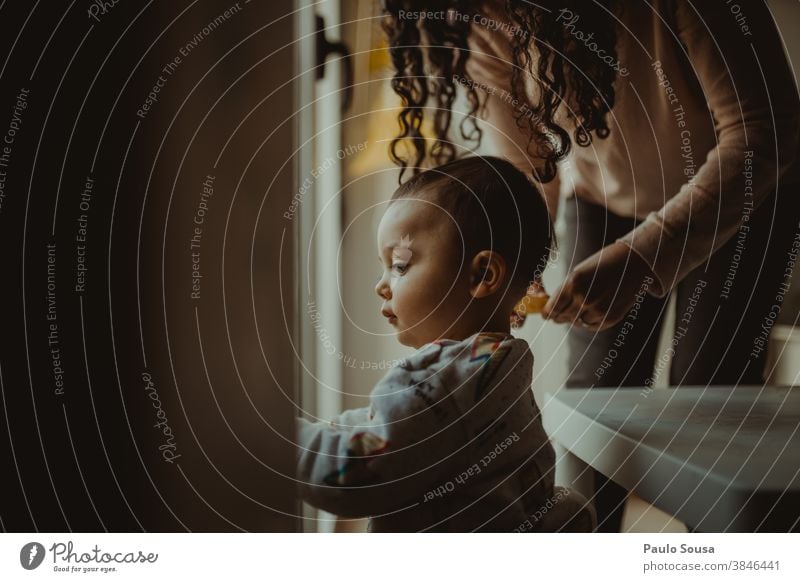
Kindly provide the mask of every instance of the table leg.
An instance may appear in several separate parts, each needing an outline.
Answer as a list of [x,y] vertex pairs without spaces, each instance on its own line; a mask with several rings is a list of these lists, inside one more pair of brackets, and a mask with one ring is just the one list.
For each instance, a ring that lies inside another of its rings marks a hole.
[[579,458],[571,453],[564,447],[556,442],[552,442],[556,453],[556,461],[555,484],[567,487],[583,495],[587,499],[592,500],[594,493],[594,470]]

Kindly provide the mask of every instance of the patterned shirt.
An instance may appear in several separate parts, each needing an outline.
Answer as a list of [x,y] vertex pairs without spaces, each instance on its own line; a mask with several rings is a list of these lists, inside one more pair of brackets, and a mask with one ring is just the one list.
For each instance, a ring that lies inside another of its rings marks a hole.
[[385,375],[370,394],[370,407],[346,411],[330,422],[310,422],[299,418],[298,477],[303,498],[316,507],[344,517],[370,517],[370,531],[512,531],[542,507],[553,493],[554,452],[543,428],[531,387],[533,358],[527,342],[502,333],[478,333],[462,341],[443,340],[427,344]]

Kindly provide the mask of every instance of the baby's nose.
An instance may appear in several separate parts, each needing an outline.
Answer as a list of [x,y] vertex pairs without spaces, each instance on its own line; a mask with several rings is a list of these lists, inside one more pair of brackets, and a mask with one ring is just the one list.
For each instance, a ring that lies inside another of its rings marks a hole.
[[377,283],[375,287],[375,291],[379,297],[387,300],[391,298],[391,291],[385,276],[381,276]]

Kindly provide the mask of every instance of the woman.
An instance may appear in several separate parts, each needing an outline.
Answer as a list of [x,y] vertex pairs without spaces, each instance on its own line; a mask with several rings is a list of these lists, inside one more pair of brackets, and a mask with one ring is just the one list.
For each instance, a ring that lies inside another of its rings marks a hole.
[[[764,3],[655,0],[648,2],[423,2],[384,0],[385,23],[395,75],[392,88],[403,98],[399,133],[392,145],[392,157],[405,168],[445,162],[458,154],[448,135],[453,121],[457,119],[462,138],[477,145],[487,133],[503,154],[542,183],[553,216],[563,193],[567,234],[560,253],[570,259],[570,273],[545,307],[545,317],[570,325],[568,386],[652,386],[662,374],[673,385],[733,385],[763,382],[767,338],[788,287],[800,240],[798,137],[800,133],[800,109],[795,82],[772,16]],[[654,361],[662,316],[670,293],[676,294],[676,324],[670,365]],[[469,114],[456,119],[453,107],[458,90],[466,93]],[[426,115],[432,116],[435,137],[427,141],[420,132]],[[619,520],[600,515],[613,530]]]

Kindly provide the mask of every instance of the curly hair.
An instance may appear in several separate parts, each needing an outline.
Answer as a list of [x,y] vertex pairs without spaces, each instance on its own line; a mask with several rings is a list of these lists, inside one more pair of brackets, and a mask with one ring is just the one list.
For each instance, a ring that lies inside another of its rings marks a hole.
[[[511,35],[511,95],[522,104],[515,115],[517,127],[528,130],[527,152],[536,160],[532,173],[536,181],[547,182],[555,178],[557,162],[569,153],[573,139],[580,146],[590,145],[593,133],[602,139],[610,135],[605,116],[614,104],[617,71],[576,39],[556,14],[568,9],[590,23],[594,42],[616,61],[616,30],[612,13],[622,7],[612,0],[559,0],[557,9],[553,0],[541,0],[535,4],[526,1],[504,0],[504,12],[509,26],[523,33]],[[391,82],[392,90],[402,98],[402,108],[398,115],[399,133],[390,143],[390,158],[401,167],[399,182],[410,166],[413,174],[419,173],[428,158],[438,166],[457,158],[456,148],[449,138],[453,103],[457,94],[456,79],[463,78],[469,110],[459,124],[460,136],[469,143],[479,145],[483,135],[476,118],[486,105],[465,69],[469,56],[468,40],[475,18],[453,18],[454,13],[487,16],[481,8],[485,3],[478,0],[382,0],[382,27],[388,38],[390,57],[395,72]],[[433,110],[434,137],[430,146],[421,131],[426,109],[430,103]],[[566,105],[566,116],[574,125],[573,136],[554,120],[561,105]],[[449,15],[444,18],[405,18],[416,11],[436,12]],[[534,102],[525,89],[525,77],[531,77],[539,94]],[[400,147],[410,141],[413,160],[400,155]]]

